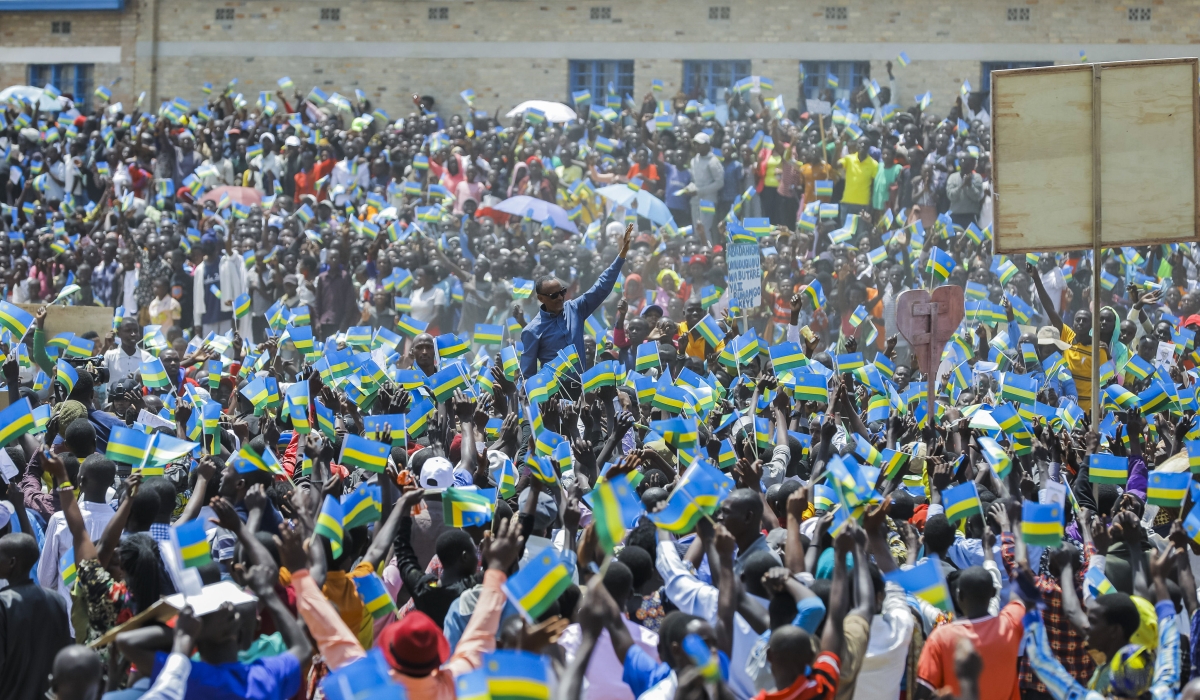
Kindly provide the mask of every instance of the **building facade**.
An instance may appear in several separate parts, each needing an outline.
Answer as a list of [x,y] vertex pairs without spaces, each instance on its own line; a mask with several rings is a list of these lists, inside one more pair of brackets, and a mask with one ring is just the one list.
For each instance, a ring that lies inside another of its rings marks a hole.
[[[434,96],[442,113],[462,110],[459,92],[474,89],[476,110],[506,110],[526,98],[569,102],[571,92],[586,89],[601,102],[608,86],[639,101],[657,79],[665,92],[718,101],[732,83],[751,74],[770,78],[790,109],[836,76],[840,96],[865,77],[887,86],[887,61],[892,61],[901,106],[910,106],[916,94],[931,90],[933,111],[945,111],[968,80],[975,92],[988,92],[990,69],[1078,62],[1193,56],[1200,41],[1200,0],[1137,0],[1131,5],[1102,0],[429,0],[0,0],[0,85],[53,83],[65,93],[89,95],[96,86],[110,86],[114,100],[128,105],[144,91],[148,106],[179,96],[196,105],[206,97],[200,86],[208,82],[221,89],[233,78],[250,103],[287,75],[303,93],[314,87],[351,96],[359,89],[394,118],[413,112],[412,93]],[[896,63],[902,51],[910,61],[906,67]]]

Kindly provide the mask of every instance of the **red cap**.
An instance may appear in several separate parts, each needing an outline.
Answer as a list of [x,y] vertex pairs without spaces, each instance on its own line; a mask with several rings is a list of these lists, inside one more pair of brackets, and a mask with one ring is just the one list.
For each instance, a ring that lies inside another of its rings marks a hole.
[[438,625],[427,614],[414,610],[409,612],[401,619],[386,626],[380,633],[377,643],[389,665],[405,675],[416,676],[427,676],[447,661],[450,654],[449,644]]
[[452,463],[458,463],[461,458],[461,452],[462,438],[461,433],[457,433],[450,444],[448,456]]
[[1186,328],[1193,325],[1200,326],[1200,314],[1193,314],[1184,319],[1180,326],[1182,328]]

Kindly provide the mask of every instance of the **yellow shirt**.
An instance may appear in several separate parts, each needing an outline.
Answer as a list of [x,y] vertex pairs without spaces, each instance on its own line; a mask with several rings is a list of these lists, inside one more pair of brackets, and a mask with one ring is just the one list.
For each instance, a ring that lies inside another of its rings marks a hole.
[[782,156],[772,153],[767,159],[764,171],[763,186],[773,188],[778,187],[779,183],[778,176],[778,170],[782,160]]
[[857,153],[842,157],[841,162],[845,172],[845,185],[841,203],[856,205],[869,205],[872,185],[878,169],[878,162],[869,156],[864,160],[859,160]]
[[[1092,392],[1091,376],[1092,368],[1092,349],[1090,344],[1077,344],[1075,334],[1072,329],[1064,325],[1061,332],[1061,339],[1071,345],[1063,354],[1072,375],[1079,398],[1079,406],[1084,407],[1090,407]],[[1108,353],[1101,349],[1101,365],[1109,360]]]
[[[708,356],[708,346],[706,341],[698,334],[695,338],[691,337],[687,323],[685,322],[679,324],[679,333],[686,340],[685,352],[685,356],[704,359]],[[725,346],[723,339],[712,352],[719,355]]]
[[349,574],[336,569],[328,570],[322,591],[327,599],[333,604],[342,620],[357,638],[364,649],[370,649],[374,642],[373,618],[367,611],[363,602],[359,596],[352,577],[363,576],[374,571],[367,562],[360,562]]

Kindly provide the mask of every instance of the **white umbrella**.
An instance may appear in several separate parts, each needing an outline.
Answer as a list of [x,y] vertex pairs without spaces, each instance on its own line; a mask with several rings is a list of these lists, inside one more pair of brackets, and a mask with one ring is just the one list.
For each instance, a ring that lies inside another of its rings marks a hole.
[[46,111],[61,111],[70,107],[71,101],[64,97],[54,98],[44,92],[41,88],[24,85],[15,85],[0,91],[0,102],[6,102],[11,98],[27,97],[30,101],[38,100],[38,109]]
[[562,123],[578,119],[576,112],[565,104],[554,102],[538,100],[530,100],[520,104],[508,112],[506,117],[511,118],[522,115],[529,109],[536,109],[544,113],[548,121],[554,123]]

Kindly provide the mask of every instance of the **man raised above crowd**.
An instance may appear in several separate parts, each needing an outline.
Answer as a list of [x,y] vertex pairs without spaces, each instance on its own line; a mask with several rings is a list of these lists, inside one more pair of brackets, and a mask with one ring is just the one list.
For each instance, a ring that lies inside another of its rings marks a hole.
[[[547,363],[554,359],[559,351],[573,344],[583,359],[584,325],[587,319],[611,293],[627,255],[634,227],[631,223],[626,228],[620,250],[616,258],[600,276],[592,287],[577,299],[565,300],[567,285],[555,276],[543,276],[536,280],[535,291],[542,310],[524,329],[521,338],[524,348],[520,363],[523,377],[528,378],[536,374],[540,363]],[[583,360],[585,369],[590,368],[592,361],[590,357]]]

